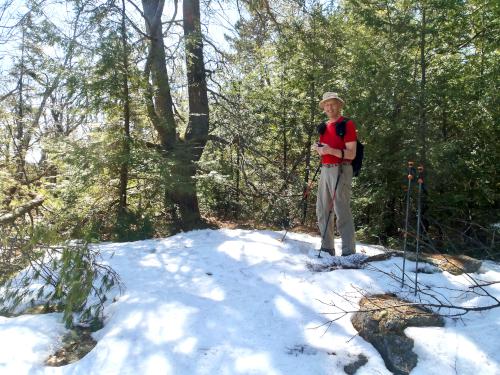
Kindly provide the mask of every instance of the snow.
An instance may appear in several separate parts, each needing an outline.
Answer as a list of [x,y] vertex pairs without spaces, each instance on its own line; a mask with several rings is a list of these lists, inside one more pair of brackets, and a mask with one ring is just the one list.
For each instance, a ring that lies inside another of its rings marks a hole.
[[25,315],[10,319],[0,316],[0,374],[21,374],[28,373],[31,368],[38,367],[51,354],[55,351],[65,330],[59,315],[53,313],[44,315]]
[[[163,239],[123,243],[100,244],[104,259],[118,272],[125,286],[124,292],[105,308],[104,328],[92,334],[98,343],[93,350],[78,362],[58,368],[44,367],[43,361],[60,346],[64,330],[61,314],[27,315],[10,318],[0,317],[0,374],[173,374],[177,375],[208,374],[264,374],[268,375],[343,374],[343,367],[355,361],[360,353],[369,360],[356,374],[390,374],[374,347],[357,335],[348,315],[332,323],[328,330],[326,325],[335,310],[330,303],[349,309],[357,309],[339,295],[356,295],[356,287],[372,293],[402,292],[399,283],[372,267],[361,269],[339,269],[329,272],[313,272],[311,266],[346,262],[325,254],[318,260],[319,237],[289,232],[285,241],[280,242],[283,233],[268,231],[222,230],[199,230]],[[446,327],[408,328],[405,332],[416,341],[414,349],[420,359],[412,374],[500,374],[500,308],[488,311],[469,314],[458,320],[446,319]],[[467,278],[443,272],[419,274],[419,282],[444,288],[440,292],[456,303],[467,305],[485,301],[484,297],[469,299],[447,288],[467,286]],[[485,262],[478,277],[485,281],[500,280],[500,267],[494,262]],[[403,264],[400,257],[372,264],[381,271],[398,273]],[[381,253],[381,247],[358,244],[356,257]],[[500,284],[488,286],[488,291],[499,299]],[[415,263],[406,261],[409,276],[415,268]]]

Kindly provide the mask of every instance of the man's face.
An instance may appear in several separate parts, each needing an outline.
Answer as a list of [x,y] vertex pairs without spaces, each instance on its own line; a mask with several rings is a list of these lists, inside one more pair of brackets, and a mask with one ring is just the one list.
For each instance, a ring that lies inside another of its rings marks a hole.
[[323,105],[323,110],[328,117],[331,118],[335,118],[339,116],[341,112],[342,104],[341,102],[335,99],[333,99],[326,101]]

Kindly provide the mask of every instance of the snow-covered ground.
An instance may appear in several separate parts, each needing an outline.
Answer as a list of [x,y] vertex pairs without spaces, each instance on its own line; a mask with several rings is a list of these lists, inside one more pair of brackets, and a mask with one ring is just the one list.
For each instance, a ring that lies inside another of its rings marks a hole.
[[[401,291],[400,284],[381,273],[366,269],[342,269],[329,272],[311,272],[308,262],[331,262],[330,255],[318,260],[313,249],[319,247],[319,238],[290,232],[285,242],[280,242],[281,233],[266,231],[221,230],[199,230],[164,239],[100,245],[105,259],[119,274],[126,288],[123,294],[105,309],[105,327],[93,335],[98,344],[90,353],[78,362],[58,368],[43,367],[43,361],[58,348],[65,330],[61,322],[61,314],[25,315],[13,318],[0,317],[0,374],[168,374],[183,375],[206,374],[257,374],[274,375],[344,374],[343,367],[354,361],[361,352],[369,360],[356,374],[390,374],[375,348],[357,335],[348,315],[333,323],[327,331],[323,325],[335,310],[327,304],[333,301],[338,305],[352,308],[335,293],[352,295],[357,287],[372,293]],[[419,356],[418,364],[411,374],[475,374],[500,374],[500,308],[489,311],[469,314],[459,320],[447,319],[444,328],[408,328],[405,332],[415,340],[414,350]],[[419,274],[419,281],[438,286],[463,288],[466,278],[445,273]],[[477,276],[486,281],[500,280],[500,265],[487,261]],[[402,258],[375,263],[380,270],[398,272]],[[357,252],[372,255],[382,252],[377,247],[358,244]],[[460,299],[443,289],[455,303],[472,304],[478,301]],[[500,299],[500,284],[487,289]],[[414,268],[414,262],[407,262],[408,269]]]

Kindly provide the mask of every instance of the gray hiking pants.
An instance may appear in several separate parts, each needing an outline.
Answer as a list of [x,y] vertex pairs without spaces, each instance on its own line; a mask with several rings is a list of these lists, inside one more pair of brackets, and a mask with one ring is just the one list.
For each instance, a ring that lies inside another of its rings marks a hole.
[[[328,166],[322,165],[317,197],[316,210],[319,228],[323,239],[321,246],[324,249],[334,249],[334,232],[335,222],[342,241],[342,255],[347,255],[355,253],[355,235],[353,219],[350,205],[352,177],[353,173],[351,165],[330,165]],[[329,220],[328,218],[331,207],[334,194],[337,176],[339,176],[338,185],[333,206],[334,210]],[[328,227],[324,236],[325,227],[328,220]],[[339,167],[341,170],[340,177],[339,175]]]

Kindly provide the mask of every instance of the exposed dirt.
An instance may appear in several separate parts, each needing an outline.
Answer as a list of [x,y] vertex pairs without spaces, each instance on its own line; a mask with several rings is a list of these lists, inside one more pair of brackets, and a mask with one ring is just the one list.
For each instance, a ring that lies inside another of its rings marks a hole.
[[45,362],[46,365],[54,367],[63,366],[78,361],[91,351],[95,347],[97,343],[91,336],[91,329],[77,327],[64,336],[62,340],[63,342],[63,346],[53,354],[49,356]]

